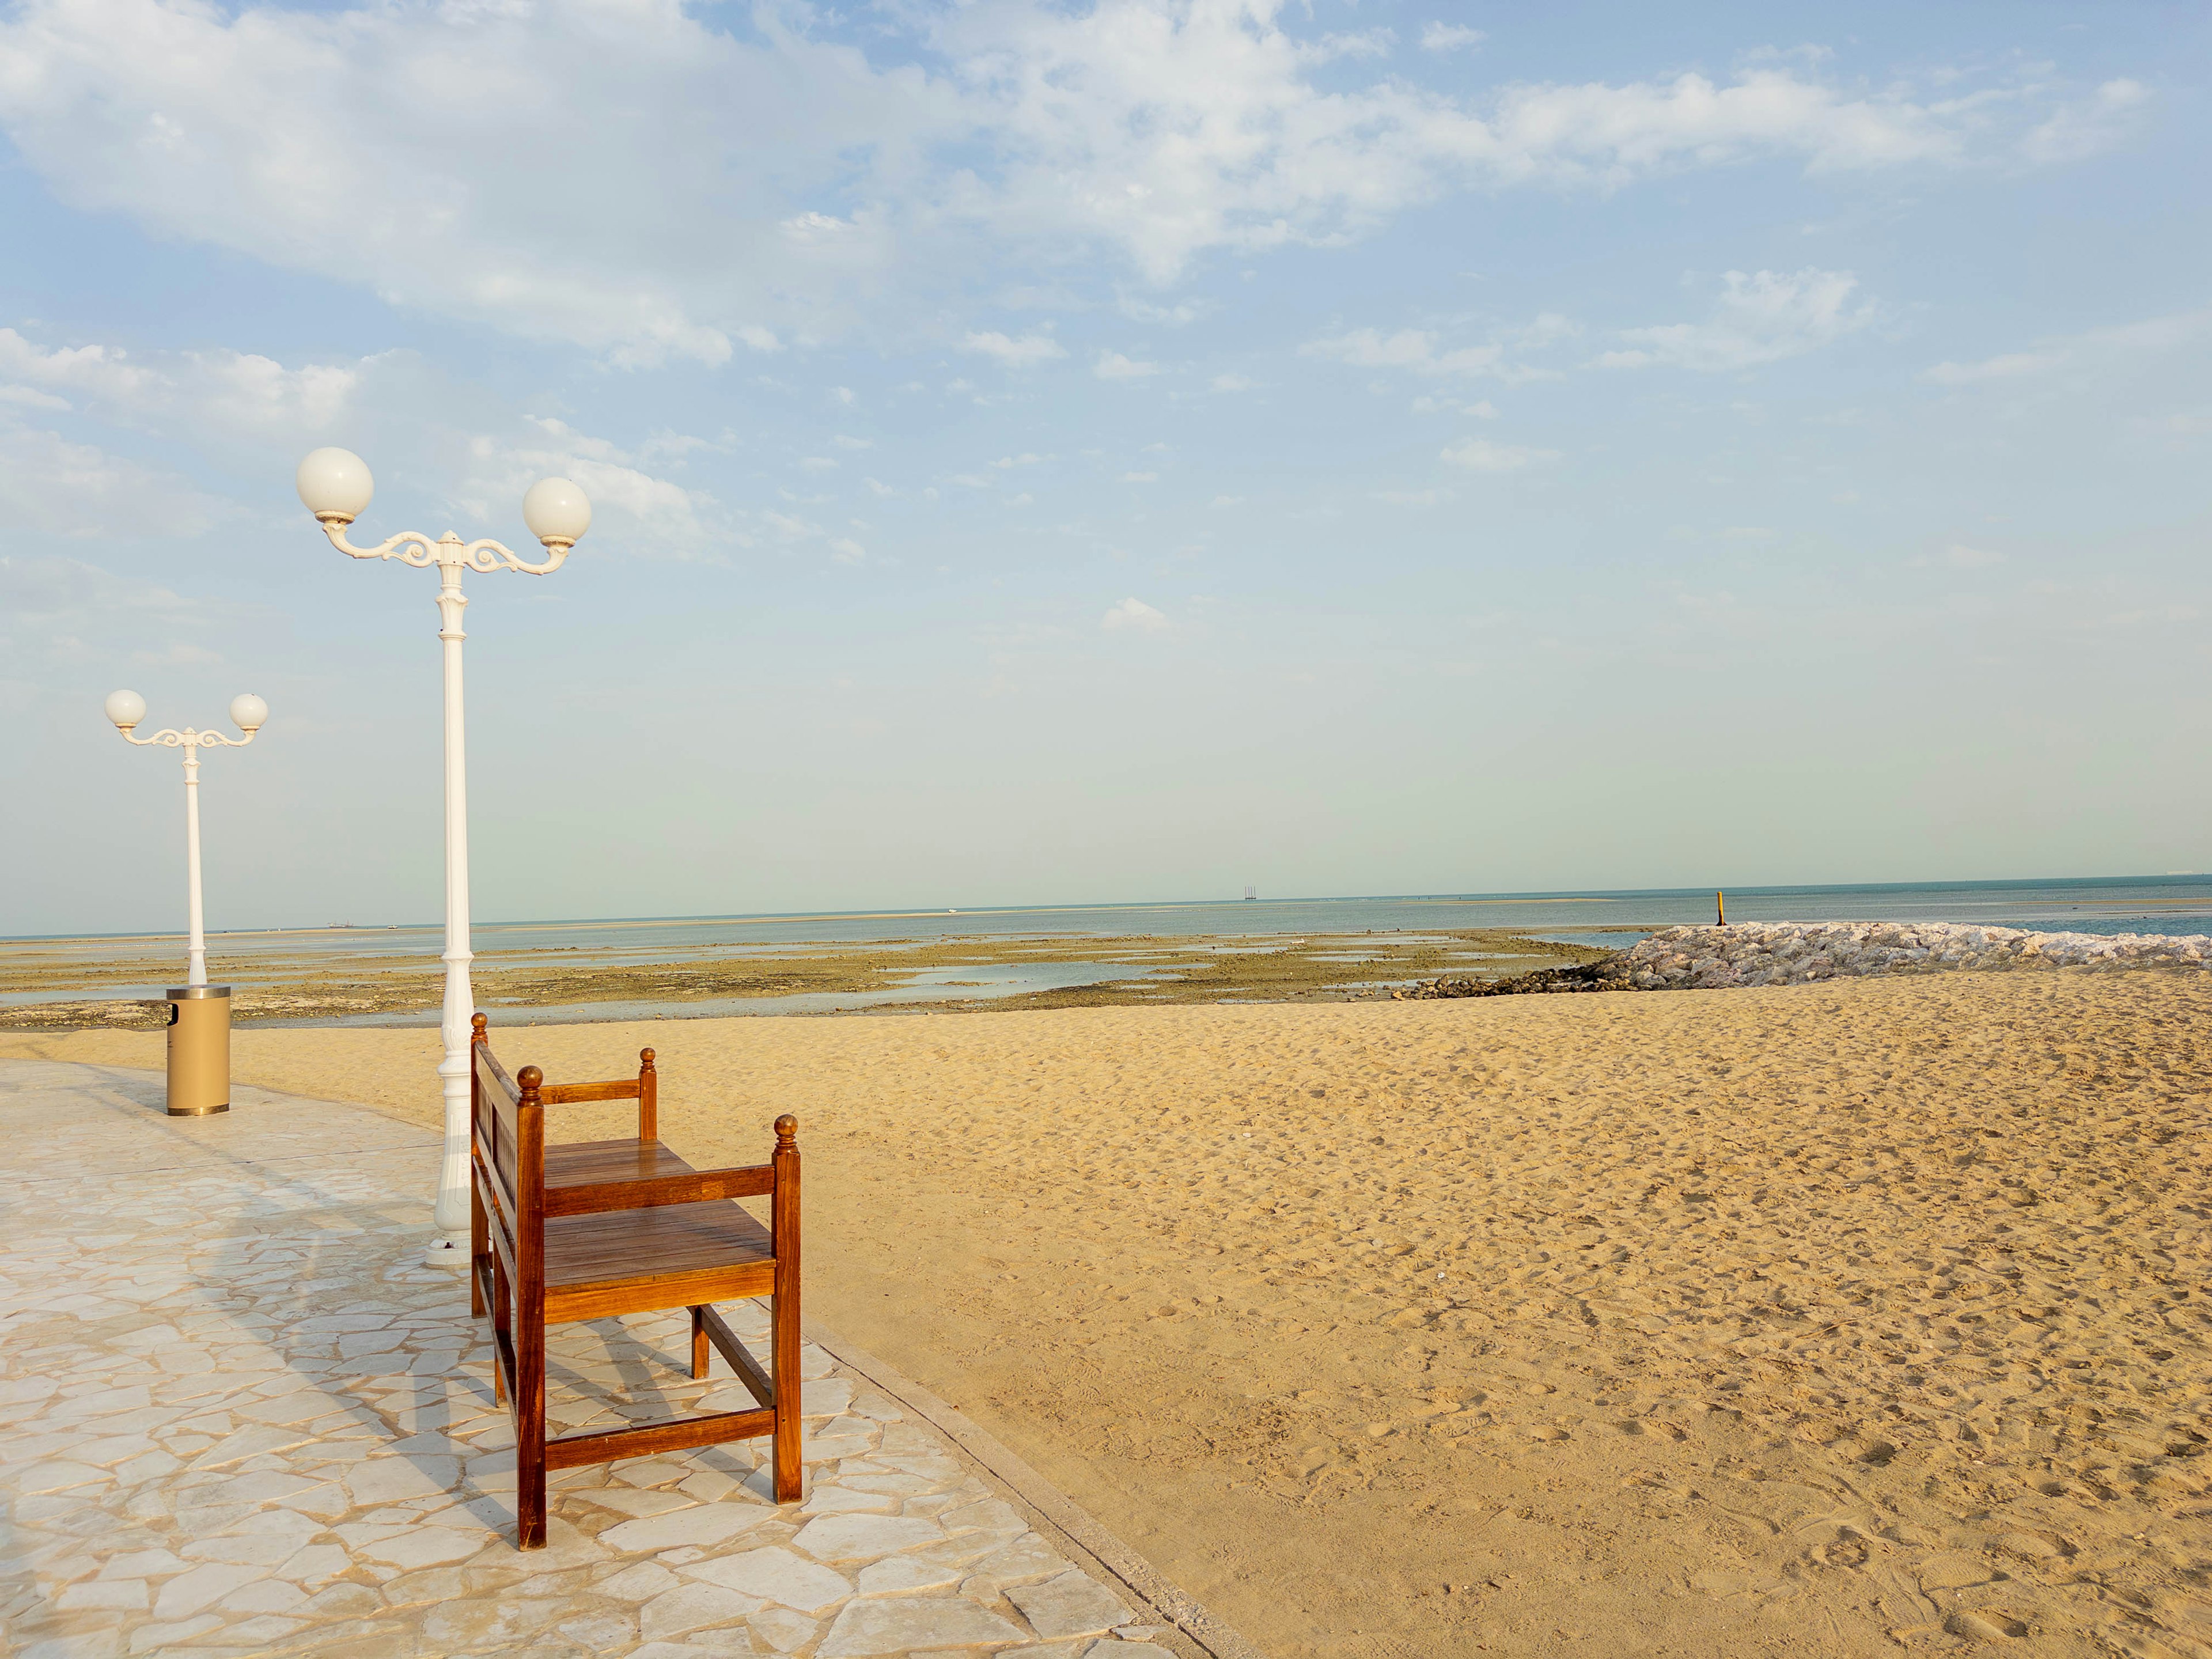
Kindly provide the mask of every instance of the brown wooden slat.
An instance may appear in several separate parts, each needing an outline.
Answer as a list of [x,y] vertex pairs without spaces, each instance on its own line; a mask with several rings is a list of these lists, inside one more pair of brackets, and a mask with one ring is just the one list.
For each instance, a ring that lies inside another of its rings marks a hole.
[[673,1274],[647,1279],[615,1279],[546,1291],[544,1319],[550,1325],[672,1308],[696,1306],[772,1293],[775,1285],[773,1263],[763,1263]]
[[470,1271],[481,1297],[483,1311],[488,1314],[495,1292],[489,1256],[483,1259],[472,1261],[470,1266]]
[[630,1458],[755,1437],[772,1431],[775,1413],[764,1408],[751,1411],[715,1413],[630,1428],[560,1437],[544,1443],[544,1467],[550,1470]]
[[519,1103],[520,1097],[520,1088],[487,1046],[477,1046],[474,1051],[479,1075],[486,1078],[496,1086],[495,1098],[501,1099],[510,1106]]
[[490,1151],[480,1134],[475,1139],[472,1167],[481,1173],[489,1187],[501,1225],[511,1230],[516,1212],[514,1196],[511,1188],[495,1166],[489,1163]]
[[557,1188],[629,1181],[644,1181],[694,1173],[693,1165],[658,1141],[625,1139],[553,1144],[546,1148],[545,1182],[549,1192]]
[[636,1079],[608,1082],[543,1086],[539,1091],[539,1101],[546,1105],[636,1099],[640,1095],[640,1086]]
[[775,1190],[774,1170],[769,1165],[700,1172],[653,1180],[622,1182],[553,1188],[549,1182],[545,1213],[550,1218],[611,1212],[636,1210],[769,1194]]
[[508,1398],[514,1398],[516,1358],[514,1349],[507,1332],[495,1330],[494,1334],[494,1359]]
[[759,1404],[766,1408],[775,1405],[774,1383],[768,1372],[760,1365],[715,1309],[706,1305],[696,1311],[706,1335],[720,1352]]
[[495,1227],[490,1230],[490,1241],[495,1256],[511,1283],[516,1279],[518,1251],[515,1240],[506,1228]]
[[733,1202],[708,1201],[550,1218],[544,1224],[544,1275],[548,1286],[562,1288],[610,1280],[635,1280],[710,1267],[766,1264],[773,1255],[768,1229]]

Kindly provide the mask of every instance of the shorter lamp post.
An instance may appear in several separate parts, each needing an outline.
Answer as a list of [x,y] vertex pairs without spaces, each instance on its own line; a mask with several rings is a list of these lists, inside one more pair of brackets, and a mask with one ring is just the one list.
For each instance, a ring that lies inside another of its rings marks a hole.
[[165,729],[147,738],[133,735],[147,708],[143,698],[131,690],[117,690],[106,699],[106,714],[128,741],[141,745],[182,747],[186,804],[186,837],[189,906],[188,988],[207,986],[204,941],[198,796],[199,750],[203,748],[244,745],[251,742],[269,715],[266,703],[251,692],[234,698],[229,706],[230,719],[246,735],[234,739],[212,731]]

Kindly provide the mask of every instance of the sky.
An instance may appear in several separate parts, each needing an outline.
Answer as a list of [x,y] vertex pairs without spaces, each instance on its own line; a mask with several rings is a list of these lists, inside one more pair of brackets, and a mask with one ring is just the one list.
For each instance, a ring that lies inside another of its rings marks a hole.
[[596,521],[556,574],[470,575],[466,645],[475,913],[486,920],[1322,895],[2019,878],[2212,870],[2212,299],[2206,193],[2212,25],[2179,4],[1491,6],[1406,0],[889,0],[842,8],[600,0],[380,0],[374,5],[0,0],[0,934],[176,929],[185,909],[179,756],[122,743],[100,702],[128,686],[159,726],[217,726],[240,690],[272,708],[261,736],[202,769],[211,928],[432,921],[442,908],[435,573],[335,552],[293,493],[298,458],[321,444],[356,450],[378,479],[355,540],[452,529],[531,550],[520,498],[544,475],[580,483]]

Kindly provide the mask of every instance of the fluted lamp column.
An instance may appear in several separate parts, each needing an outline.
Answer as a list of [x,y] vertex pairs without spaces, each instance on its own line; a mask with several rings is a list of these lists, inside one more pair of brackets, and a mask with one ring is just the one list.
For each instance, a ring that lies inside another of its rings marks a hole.
[[494,539],[464,542],[452,531],[434,541],[418,532],[401,532],[371,548],[354,546],[344,533],[373,498],[373,477],[361,457],[342,448],[325,447],[309,453],[295,475],[299,495],[337,550],[356,559],[397,559],[410,566],[438,568],[443,684],[446,914],[444,949],[445,983],[441,1026],[444,1054],[438,1069],[444,1102],[445,1133],[434,1215],[434,1237],[426,1251],[426,1261],[459,1268],[469,1260],[470,1191],[469,1169],[470,1021],[474,1010],[471,963],[465,753],[462,663],[463,570],[488,574],[504,568],[540,576],[557,570],[591,523],[590,502],[578,485],[562,478],[543,478],[528,490],[521,505],[526,526],[548,552],[542,562],[528,562]]

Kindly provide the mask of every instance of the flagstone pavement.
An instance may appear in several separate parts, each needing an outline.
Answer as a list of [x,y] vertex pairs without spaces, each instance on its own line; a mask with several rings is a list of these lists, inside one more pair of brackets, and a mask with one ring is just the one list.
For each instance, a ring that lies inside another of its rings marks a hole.
[[[88,1659],[112,1655],[309,1655],[360,1659],[512,1653],[669,1659],[753,1655],[844,1659],[917,1653],[1025,1659],[1165,1659],[1188,1650],[1178,1632],[1132,1626],[1126,1604],[1055,1550],[958,1459],[941,1436],[809,1343],[805,1355],[807,1499],[780,1510],[765,1497],[763,1441],[554,1474],[548,1548],[525,1555],[512,1547],[513,1438],[460,1274],[421,1265],[436,1140],[429,1132],[368,1109],[239,1089],[228,1115],[168,1119],[160,1074],[92,1066],[0,1060],[0,1651],[17,1659]],[[688,1319],[680,1312],[559,1327],[552,1346],[550,1414],[559,1431],[750,1404],[718,1354],[709,1380],[688,1379]],[[726,1309],[744,1338],[765,1334],[765,1311],[749,1302]]]

